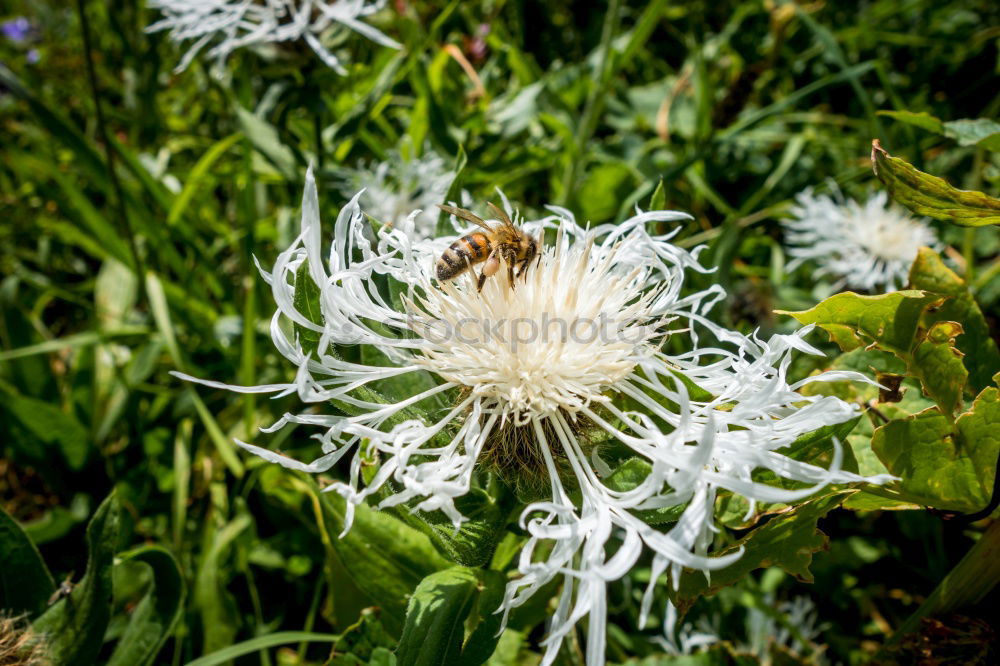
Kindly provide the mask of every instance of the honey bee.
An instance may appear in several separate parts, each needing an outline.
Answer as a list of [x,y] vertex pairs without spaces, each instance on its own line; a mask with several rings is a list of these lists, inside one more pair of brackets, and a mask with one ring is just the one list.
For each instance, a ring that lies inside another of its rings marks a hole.
[[500,226],[491,226],[469,210],[445,205],[438,205],[442,210],[477,225],[485,230],[471,233],[453,242],[436,262],[436,275],[439,281],[451,280],[480,263],[485,262],[478,277],[477,290],[481,291],[487,279],[499,271],[501,260],[507,262],[509,283],[513,289],[515,278],[525,274],[532,260],[540,259],[538,239],[516,227],[507,214],[492,203],[487,203],[500,222]]

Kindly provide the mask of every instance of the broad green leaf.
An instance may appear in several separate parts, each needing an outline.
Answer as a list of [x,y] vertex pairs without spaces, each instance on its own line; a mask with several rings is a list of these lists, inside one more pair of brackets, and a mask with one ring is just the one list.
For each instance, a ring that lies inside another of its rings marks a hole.
[[[41,444],[56,448],[72,470],[81,470],[91,451],[90,438],[86,428],[73,416],[51,402],[23,395],[8,395],[0,403],[0,409],[5,409],[19,426],[23,428]],[[40,451],[39,455],[46,455]]]
[[689,608],[699,596],[714,594],[723,588],[732,585],[757,569],[774,566],[779,567],[804,582],[812,582],[812,575],[809,569],[812,561],[812,554],[826,547],[828,539],[817,527],[817,521],[839,505],[851,491],[847,490],[825,495],[779,513],[735,543],[719,551],[718,555],[728,554],[744,547],[745,551],[738,561],[726,568],[711,572],[710,582],[702,572],[688,572],[681,576],[679,589],[673,593],[675,603],[682,612]]
[[943,413],[951,417],[962,407],[962,394],[968,375],[962,359],[962,353],[955,348],[955,339],[963,333],[961,325],[950,321],[940,321],[932,325],[926,336],[915,348],[908,369],[910,374],[919,379],[925,391],[940,407]]
[[[505,577],[499,572],[458,566],[430,575],[421,582],[414,592],[408,607],[405,627],[396,652],[399,666],[437,666],[447,664],[459,666],[477,666],[487,660],[495,648],[498,638],[499,619],[494,612],[502,599]],[[466,620],[474,611],[478,614],[479,624],[466,642],[465,635]]]
[[963,447],[963,452],[971,461],[981,490],[987,501],[991,498],[994,487],[1000,444],[1000,390],[992,386],[984,390],[976,398],[970,411],[963,414],[956,422],[956,429]]
[[[872,448],[891,473],[902,478],[896,485],[905,500],[937,508],[965,513],[970,513],[985,507],[990,495],[981,485],[976,467],[963,445],[955,440],[952,430],[952,423],[935,406],[910,417],[892,421],[876,429],[872,441]],[[990,415],[988,410],[976,417],[970,417],[965,426],[973,433],[984,416]]]
[[322,493],[320,497],[326,532],[332,537],[332,545],[343,565],[357,585],[392,619],[402,625],[405,618],[407,599],[422,579],[434,572],[448,567],[450,563],[439,555],[426,536],[384,512],[375,511],[364,505],[356,506],[352,527],[344,534],[346,504],[343,498],[334,493]]
[[86,531],[87,559],[85,575],[69,596],[60,600],[37,619],[32,626],[35,631],[46,634],[49,654],[54,664],[63,665],[90,664],[96,662],[111,615],[111,602],[113,590],[112,571],[114,555],[119,529],[119,507],[116,497],[112,494],[98,508]]
[[956,140],[960,146],[970,146],[977,145],[992,146],[1000,137],[1000,124],[994,120],[983,118],[977,119],[961,119],[943,123],[943,135]]
[[262,636],[232,645],[189,662],[184,666],[218,666],[229,663],[235,658],[254,653],[270,648],[288,644],[305,642],[334,643],[341,637],[336,634],[323,634],[299,631],[287,631]]
[[979,306],[969,291],[965,282],[945,265],[938,254],[929,248],[921,248],[917,258],[910,271],[909,281],[912,288],[924,290],[949,296],[939,307],[928,309],[923,316],[923,325],[928,328],[936,322],[951,321],[960,323],[965,333],[957,338],[955,347],[965,355],[963,361],[969,375],[969,382],[974,392],[978,392],[993,384],[992,378],[1000,369],[1000,352]]
[[815,324],[827,331],[844,351],[850,351],[874,342],[884,349],[899,354],[907,354],[912,348],[921,314],[926,306],[939,298],[935,295],[916,290],[907,290],[880,295],[868,296],[845,292],[830,297],[809,310],[798,312],[776,311],[780,314],[788,314],[803,324]]
[[24,613],[34,616],[43,611],[55,588],[53,580],[37,549],[24,531],[13,518],[0,507],[0,608],[13,615]]
[[[873,378],[878,373],[890,373],[901,374],[906,372],[906,365],[900,358],[889,352],[878,349],[857,348],[836,357],[824,370],[835,371],[855,371]],[[853,403],[866,403],[879,398],[879,388],[870,384],[854,381],[838,381],[834,382],[816,381],[803,386],[800,392],[806,395],[832,395]]]
[[170,552],[160,546],[146,546],[119,555],[118,559],[142,562],[149,567],[151,578],[148,592],[131,612],[128,624],[108,662],[108,666],[144,666],[152,663],[167,640],[181,613],[184,594],[184,583],[179,564]]
[[939,119],[925,112],[897,111],[877,111],[878,115],[892,118],[895,120],[938,134],[944,134],[944,123]]
[[981,192],[954,188],[943,179],[920,171],[902,159],[890,156],[876,138],[873,142],[872,160],[875,173],[885,185],[894,200],[917,214],[950,221],[959,225],[976,227],[1000,223],[1000,201]]

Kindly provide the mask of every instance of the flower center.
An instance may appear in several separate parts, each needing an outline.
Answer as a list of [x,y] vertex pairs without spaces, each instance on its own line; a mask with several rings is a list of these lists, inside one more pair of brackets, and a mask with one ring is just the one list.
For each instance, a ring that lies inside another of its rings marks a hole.
[[652,293],[644,290],[645,271],[616,263],[616,249],[596,247],[589,243],[579,242],[558,248],[549,247],[512,286],[505,264],[478,293],[471,272],[431,289],[409,313],[415,330],[430,343],[419,363],[445,379],[466,387],[479,397],[493,400],[521,424],[531,417],[562,411],[572,413],[594,401],[603,401],[605,390],[627,376],[661,331],[648,314]]

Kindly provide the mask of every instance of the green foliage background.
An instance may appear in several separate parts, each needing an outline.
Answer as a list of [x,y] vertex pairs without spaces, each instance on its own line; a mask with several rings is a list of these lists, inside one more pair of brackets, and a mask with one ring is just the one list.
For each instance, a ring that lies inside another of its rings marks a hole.
[[[486,570],[393,516],[361,510],[351,533],[339,540],[344,509],[307,479],[236,452],[231,438],[251,439],[295,402],[192,389],[166,374],[173,369],[240,385],[284,381],[292,374],[270,345],[266,329],[274,305],[252,259],[267,267],[295,235],[305,164],[316,164],[324,220],[343,205],[338,169],[387,159],[398,146],[434,151],[461,168],[458,183],[480,202],[500,188],[528,214],[554,202],[595,223],[619,220],[650,201],[695,215],[676,238],[684,248],[707,242],[706,262],[721,268],[692,282],[720,282],[731,295],[715,315],[729,326],[770,334],[799,326],[773,310],[810,311],[848,354],[798,362],[796,377],[832,364],[909,375],[910,401],[889,408],[894,425],[876,436],[866,421],[851,435],[860,468],[912,453],[904,428],[941,429],[926,445],[940,458],[942,438],[965,436],[960,416],[976,395],[990,401],[1000,296],[1000,234],[995,226],[967,229],[936,221],[954,269],[927,267],[917,288],[952,299],[947,321],[961,321],[965,337],[924,337],[940,319],[920,308],[901,350],[835,302],[809,310],[835,290],[805,269],[787,273],[778,222],[800,190],[832,181],[859,198],[882,186],[872,172],[871,139],[923,171],[986,194],[1000,192],[1000,153],[953,121],[1000,116],[1000,9],[995,2],[880,1],[800,4],[746,1],[716,3],[520,1],[394,2],[371,21],[405,46],[400,52],[348,38],[349,74],[339,77],[297,45],[272,58],[239,51],[220,82],[197,60],[184,74],[170,73],[180,54],[162,35],[143,32],[155,14],[134,0],[86,1],[96,90],[89,81],[79,14],[72,2],[5,2],[0,19],[27,15],[37,28],[28,45],[0,39],[0,321],[0,528],[5,545],[0,597],[7,611],[28,613],[38,629],[56,634],[51,653],[59,663],[253,664],[482,663],[496,639],[490,611],[516,544],[501,540]],[[894,497],[852,496],[845,512],[840,489],[803,507],[810,520],[774,519],[758,527],[792,550],[784,563],[765,551],[713,597],[685,587],[691,619],[707,618],[734,644],[747,641],[747,607],[776,616],[775,603],[803,595],[815,600],[823,630],[794,662],[864,663],[915,612],[983,531],[914,507],[971,513],[990,498],[987,455],[973,469],[975,495],[957,471],[943,491],[939,462],[928,484],[908,475]],[[608,660],[628,664],[732,663],[719,649],[697,658],[668,658],[652,640],[658,627],[636,628],[637,596],[648,570],[639,569],[611,594]],[[490,664],[535,663],[548,598],[512,618]],[[913,353],[940,353],[947,364],[955,346],[966,354],[965,368],[920,374]],[[977,623],[948,625],[986,645],[999,626],[980,606]],[[265,444],[309,458],[312,441],[288,428]],[[444,46],[466,53],[483,84],[480,89]],[[468,47],[482,25],[490,27],[481,60]],[[77,583],[69,600],[48,604],[63,579]],[[719,550],[748,535],[734,518]],[[879,301],[894,317],[903,299],[935,299],[918,294]],[[561,661],[578,664],[578,645],[570,641]],[[817,333],[813,340],[835,356],[839,348]],[[974,327],[981,346],[966,348]],[[719,507],[737,517],[746,507]]]

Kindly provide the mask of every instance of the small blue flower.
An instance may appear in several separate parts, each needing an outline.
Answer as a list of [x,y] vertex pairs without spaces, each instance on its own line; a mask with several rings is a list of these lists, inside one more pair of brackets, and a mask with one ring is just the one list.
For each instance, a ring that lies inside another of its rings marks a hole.
[[0,26],[0,30],[6,38],[17,43],[22,43],[28,40],[32,30],[32,26],[28,19],[22,16],[3,22]]

